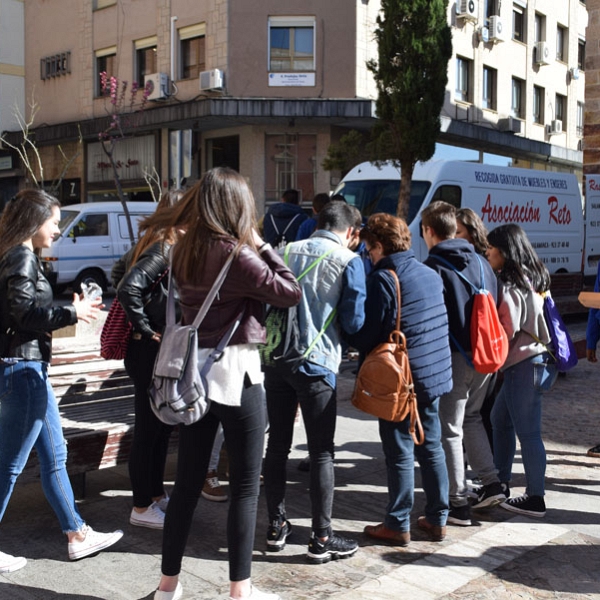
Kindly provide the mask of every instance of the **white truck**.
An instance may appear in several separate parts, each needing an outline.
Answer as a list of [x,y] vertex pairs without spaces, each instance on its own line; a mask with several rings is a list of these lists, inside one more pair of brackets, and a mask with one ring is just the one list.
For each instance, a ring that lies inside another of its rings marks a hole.
[[[498,166],[462,161],[433,160],[415,165],[412,181],[407,221],[412,237],[414,250],[418,259],[424,260],[429,252],[419,233],[421,211],[433,201],[442,200],[459,207],[470,207],[481,217],[488,230],[505,223],[516,223],[522,226],[539,256],[551,273],[574,273],[595,276],[600,249],[600,243],[595,246],[596,259],[583,262],[584,240],[584,223],[581,194],[576,176],[571,174]],[[362,163],[351,170],[334,190],[335,194],[342,194],[348,203],[354,205],[366,216],[378,212],[396,213],[400,182],[400,171],[389,162],[379,167],[371,163]],[[600,178],[597,179],[598,191],[596,203],[595,221],[600,242]]]

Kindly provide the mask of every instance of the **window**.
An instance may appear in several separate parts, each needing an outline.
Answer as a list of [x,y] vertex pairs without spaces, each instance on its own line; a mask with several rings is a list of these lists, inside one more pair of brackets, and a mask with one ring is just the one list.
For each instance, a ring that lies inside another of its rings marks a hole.
[[566,62],[566,51],[567,29],[559,25],[557,26],[556,47],[556,59],[559,61]]
[[95,55],[96,65],[96,83],[95,96],[97,97],[110,95],[110,87],[103,86],[102,73],[106,73],[106,79],[110,81],[110,77],[115,76],[117,72],[116,55],[116,46],[96,51]]
[[486,21],[492,16],[499,14],[499,8],[496,4],[500,3],[496,0],[484,0],[484,13]]
[[265,198],[266,204],[279,201],[281,195],[286,189],[293,188],[301,191],[301,198],[314,198],[317,167],[317,136],[313,134],[265,134],[265,161],[266,165],[265,178]]
[[555,119],[562,122],[563,131],[566,127],[566,118],[567,100],[565,96],[556,93],[555,104]]
[[512,38],[517,41],[526,43],[525,35],[526,31],[525,22],[525,13],[524,8],[514,3],[513,8],[513,29]]
[[580,39],[578,42],[578,67],[581,71],[585,70],[585,40]]
[[533,119],[534,123],[544,124],[544,103],[545,93],[544,88],[534,85],[533,90]]
[[108,215],[104,213],[105,214],[88,214],[83,216],[71,230],[69,233],[69,237],[80,237],[105,236],[109,234],[108,227]]
[[145,80],[145,76],[151,74],[158,72],[157,63],[157,36],[154,36],[134,42],[135,48],[135,75],[137,83],[141,86],[144,86]]
[[534,42],[536,43],[542,41],[546,41],[545,30],[545,17],[537,12],[534,19]]
[[524,96],[523,92],[524,88],[524,81],[520,79],[516,78],[512,78],[511,112],[511,116],[518,118],[523,118],[524,114]]
[[484,108],[492,110],[496,110],[497,70],[489,67],[485,66],[483,68],[483,83],[482,106]]
[[311,17],[269,17],[269,70],[282,72],[289,71],[315,71],[315,20]]
[[187,79],[198,78],[200,73],[205,70],[205,32],[206,28],[205,23],[179,29],[180,49],[180,79]]
[[577,106],[577,118],[576,133],[578,137],[583,137],[584,131],[584,103],[578,101]]
[[461,57],[457,57],[456,62],[456,82],[455,99],[461,101],[466,102],[470,102],[470,79],[471,61]]

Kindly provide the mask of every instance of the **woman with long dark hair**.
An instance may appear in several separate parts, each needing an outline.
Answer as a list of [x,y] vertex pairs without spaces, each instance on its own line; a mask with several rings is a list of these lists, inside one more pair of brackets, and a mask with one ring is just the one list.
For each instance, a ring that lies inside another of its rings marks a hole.
[[228,452],[231,500],[227,522],[230,592],[231,599],[278,600],[279,595],[263,593],[251,585],[250,575],[265,427],[265,400],[258,344],[267,341],[262,321],[265,303],[281,307],[293,306],[300,301],[300,288],[293,274],[274,250],[259,237],[256,227],[254,198],[244,178],[230,168],[216,168],[207,172],[171,211],[149,218],[149,224],[165,229],[181,229],[186,232],[173,249],[173,276],[178,288],[184,325],[192,322],[229,255],[235,256],[228,274],[199,331],[199,359],[201,363],[239,317],[241,320],[221,359],[212,366],[209,394],[212,401],[208,414],[197,423],[179,428],[179,451],[175,485],[167,508],[163,538],[162,575],[154,600],[178,600],[182,595],[179,573],[196,506],[203,487],[218,423],[222,423]]
[[[147,391],[151,383],[154,364],[165,324],[169,255],[170,249],[180,235],[174,228],[164,229],[148,224],[148,218],[140,223],[139,229],[141,236],[137,244],[119,263],[125,263],[125,275],[117,282],[118,274],[113,278],[118,298],[125,311],[133,329],[124,363],[127,372],[134,384],[135,394],[135,421],[134,434],[128,464],[133,496],[133,506],[130,517],[130,524],[153,529],[162,529],[168,500],[163,481],[170,436],[173,428],[161,422],[152,412]],[[180,191],[172,191],[163,195],[156,210],[159,215],[173,207],[184,193]],[[118,273],[118,267],[112,271]]]
[[[509,338],[509,353],[502,370],[504,379],[491,413],[493,430],[494,460],[500,481],[506,484],[507,501],[500,505],[507,510],[535,517],[545,517],[546,509],[544,498],[545,486],[546,455],[541,433],[542,394],[552,386],[557,376],[556,366],[548,349],[550,338],[543,311],[543,294],[550,289],[550,277],[546,268],[537,256],[522,228],[514,223],[497,227],[489,233],[487,257],[502,284],[499,308],[499,316]],[[517,497],[508,498],[517,437],[520,443],[526,482],[525,494]]]
[[[0,287],[3,291],[0,302],[0,521],[4,514],[17,478],[22,471],[33,448],[37,451],[43,490],[60,523],[62,531],[67,535],[69,559],[76,560],[109,547],[122,537],[122,531],[100,533],[91,529],[80,516],[66,469],[67,448],[63,433],[57,404],[48,376],[48,368],[51,358],[52,331],[75,323],[79,320],[86,322],[96,319],[102,306],[100,299],[92,301],[74,295],[72,304],[62,307],[52,306],[53,298],[52,290],[42,271],[38,257],[42,248],[49,248],[59,232],[60,205],[57,199],[40,190],[23,190],[7,203],[0,221]],[[0,552],[0,573],[11,572],[24,567],[27,560]]]
[[487,230],[483,222],[476,212],[469,208],[465,207],[456,210],[457,229],[456,234],[457,238],[465,239],[473,245],[478,254],[485,256],[488,247],[487,234]]

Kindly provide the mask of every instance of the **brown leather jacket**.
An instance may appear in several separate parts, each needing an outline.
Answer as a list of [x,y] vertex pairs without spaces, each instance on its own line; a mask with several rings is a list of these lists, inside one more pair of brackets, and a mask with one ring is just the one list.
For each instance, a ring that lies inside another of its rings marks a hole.
[[[266,338],[263,321],[266,303],[279,307],[289,307],[299,303],[301,296],[301,289],[293,274],[287,267],[279,255],[272,248],[268,247],[258,254],[248,246],[243,246],[238,256],[233,262],[229,272],[218,294],[199,328],[199,347],[215,347],[239,314],[243,311],[243,317],[229,345],[249,343],[264,343]],[[203,266],[199,266],[197,277],[193,281],[183,282],[176,261],[173,268],[173,272],[179,292],[183,324],[191,323],[215,280],[227,257],[236,246],[236,241],[223,239],[210,242],[211,247],[208,261]]]

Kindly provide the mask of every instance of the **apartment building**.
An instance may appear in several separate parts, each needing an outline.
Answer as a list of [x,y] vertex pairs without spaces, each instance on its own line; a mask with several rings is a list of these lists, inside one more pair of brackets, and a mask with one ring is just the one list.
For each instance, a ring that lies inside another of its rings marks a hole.
[[[287,187],[299,187],[306,202],[317,192],[329,191],[342,174],[325,172],[320,166],[329,146],[350,129],[368,130],[375,121],[374,101],[376,89],[365,62],[378,54],[372,34],[380,5],[379,0],[264,0],[259,3],[236,0],[27,0],[25,6],[26,94],[38,103],[35,138],[45,161],[45,180],[61,175],[66,156],[72,156],[61,193],[62,202],[91,201],[115,194],[111,170],[97,135],[109,126],[113,104],[102,85],[101,72],[125,82],[153,85],[147,105],[130,119],[126,138],[114,146],[122,185],[133,200],[148,198],[148,175],[156,175],[163,189],[195,180],[209,167],[226,164],[239,170],[248,180],[260,206],[275,201]],[[586,6],[578,0],[451,0],[447,12],[453,33],[454,55],[449,64],[447,97],[442,113],[440,142],[508,156],[515,165],[581,172],[583,120]]]
[[[0,0],[0,132],[7,130],[12,130],[18,127],[17,113],[25,116],[25,60],[24,37],[24,0]],[[4,196],[9,198],[17,192],[19,183],[19,171],[16,157],[0,144],[0,207]]]

